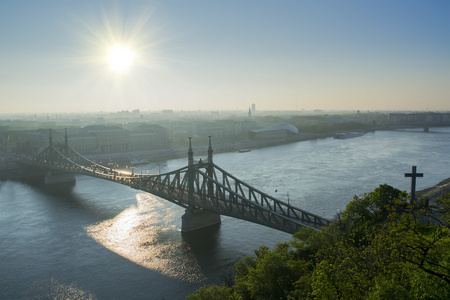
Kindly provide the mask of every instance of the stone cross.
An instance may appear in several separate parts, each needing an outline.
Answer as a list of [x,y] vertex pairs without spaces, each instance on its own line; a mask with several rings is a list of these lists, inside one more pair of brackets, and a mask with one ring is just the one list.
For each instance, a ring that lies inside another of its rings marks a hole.
[[407,177],[411,177],[411,203],[414,199],[415,200],[416,179],[418,177],[423,177],[423,173],[417,173],[416,170],[416,166],[412,166],[412,172],[410,173],[405,173],[404,176]]

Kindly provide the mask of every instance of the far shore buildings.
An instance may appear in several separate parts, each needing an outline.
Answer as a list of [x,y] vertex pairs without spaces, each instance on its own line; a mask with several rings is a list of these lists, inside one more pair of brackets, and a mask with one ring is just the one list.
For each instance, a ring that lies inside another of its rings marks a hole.
[[391,113],[388,118],[390,123],[421,124],[431,124],[435,125],[448,124],[450,123],[450,113],[444,113],[429,112],[425,113],[407,113],[409,114],[401,113]]
[[267,127],[261,129],[249,130],[249,139],[254,140],[265,140],[284,139],[293,136],[298,136],[299,132],[297,128],[290,124],[281,124]]
[[[18,121],[4,122],[0,128],[0,151],[14,151],[32,154],[44,150],[49,144],[49,128],[57,128],[51,130],[53,144],[64,144],[64,127],[68,125],[68,145],[82,154],[99,154],[143,152],[147,151],[164,152],[164,149],[187,147],[189,137],[193,137],[194,143],[197,147],[207,146],[210,135],[216,146],[232,146],[237,142],[245,142],[250,140],[267,142],[271,141],[294,140],[299,136],[299,130],[302,134],[314,132],[318,130],[327,130],[348,125],[354,126],[369,125],[409,124],[414,125],[427,123],[432,125],[445,126],[450,126],[450,112],[436,113],[431,112],[417,113],[393,113],[389,114],[379,113],[336,115],[280,115],[274,114],[251,117],[233,115],[226,118],[208,115],[204,118],[199,115],[182,115],[178,118],[170,117],[171,112],[164,112],[164,120],[152,116],[148,118],[157,125],[146,122],[140,117],[132,122],[119,119],[109,125],[101,118],[96,117],[92,120],[87,119],[80,123],[69,121],[65,123],[46,122],[42,123]],[[80,124],[86,124],[83,128]]]
[[[153,125],[143,124],[130,129],[125,129],[119,126],[105,125],[95,125],[89,126],[79,129],[71,129],[68,133],[68,143],[71,148],[82,154],[115,153],[133,151],[150,151],[160,149],[164,149],[169,147],[169,139],[166,128],[157,125]],[[49,129],[39,129],[28,133],[28,140],[31,152],[36,152],[40,151],[49,145]],[[64,132],[60,130],[52,130],[52,138],[53,144],[64,144]]]

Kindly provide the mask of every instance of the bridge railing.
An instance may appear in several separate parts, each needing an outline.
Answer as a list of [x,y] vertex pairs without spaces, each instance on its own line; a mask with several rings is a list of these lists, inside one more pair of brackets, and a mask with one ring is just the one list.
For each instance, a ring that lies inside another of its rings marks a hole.
[[[258,223],[288,232],[296,232],[301,226],[319,227],[327,225],[330,221],[319,216],[302,210],[277,199],[263,192],[240,180],[213,163],[203,162],[184,167],[167,173],[155,175],[137,175],[106,167],[91,161],[72,149],[63,146],[59,149],[50,146],[36,157],[32,164],[41,166],[49,169],[80,174],[96,177],[124,184],[137,189],[149,192],[183,207],[196,207],[213,211],[217,213],[239,218]],[[193,190],[189,190],[189,176],[193,176]]]
[[187,179],[187,175],[188,166],[166,173],[155,175],[135,175],[126,179],[125,181],[119,181],[119,182],[140,190],[146,191],[170,201],[185,208],[189,206],[188,198]]
[[[90,160],[82,155],[78,152],[69,147],[62,146],[62,151],[55,149],[59,154],[60,155],[66,157],[71,160],[72,160],[78,164],[87,168],[88,169],[92,169],[96,171],[100,171],[106,174],[115,173],[116,173],[116,176],[129,176],[129,172],[124,172],[111,167],[108,167]],[[66,153],[61,153],[64,152]]]
[[[231,189],[236,193],[241,195],[251,201],[253,201],[259,204],[263,207],[267,207],[271,211],[280,213],[280,214],[303,222],[307,222],[319,226],[324,226],[329,225],[330,221],[318,215],[308,212],[284,202],[246,183],[214,164],[214,170],[218,170],[222,179],[223,184]],[[214,177],[217,179],[216,171]]]
[[[194,192],[190,198],[188,188],[189,166],[164,174],[154,175],[136,175],[127,179],[121,183],[126,184],[134,188],[146,191],[170,201],[185,208],[189,207],[209,210],[213,212],[246,220],[264,225],[287,232],[295,233],[301,227],[318,227],[323,225],[323,222],[309,218],[302,218],[288,217],[284,214],[270,209],[270,208],[250,199],[239,193],[217,180],[217,173],[215,178],[210,177],[202,169],[203,165],[198,165],[193,167],[194,181]],[[213,182],[213,190],[209,190]]]
[[[225,211],[228,216],[233,209],[239,214],[239,218],[248,219],[254,222],[257,219],[265,222],[274,223],[271,227],[288,226],[288,224],[295,226],[294,231],[298,230],[298,226],[304,226],[319,227],[326,226],[330,221],[314,214],[310,213],[289,205],[272,197],[261,191],[256,189],[233,176],[216,165],[214,165],[215,169],[220,171],[219,177],[215,171],[212,178],[208,174],[200,169],[199,166],[195,169],[195,195],[201,202],[203,208],[208,202],[217,210],[219,207]],[[209,190],[209,183],[214,182],[214,191]]]
[[50,146],[35,157],[35,162],[47,168],[70,172],[77,172],[106,179],[110,179],[118,177],[121,178],[126,178],[132,175],[128,172],[121,171],[111,167],[107,167],[90,160],[69,147],[61,146],[59,150],[56,146]]

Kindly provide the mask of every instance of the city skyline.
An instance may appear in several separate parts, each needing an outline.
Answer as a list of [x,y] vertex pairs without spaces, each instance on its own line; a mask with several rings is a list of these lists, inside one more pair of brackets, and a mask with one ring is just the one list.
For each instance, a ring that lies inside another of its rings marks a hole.
[[90,1],[65,2],[59,1],[12,1],[0,3],[0,67],[0,97],[2,113],[83,112],[134,110],[247,110],[255,102],[257,110],[449,110],[450,83],[450,17],[450,3],[446,1],[379,1],[370,3],[365,1],[261,1],[231,2],[191,1],[130,1],[126,2]]

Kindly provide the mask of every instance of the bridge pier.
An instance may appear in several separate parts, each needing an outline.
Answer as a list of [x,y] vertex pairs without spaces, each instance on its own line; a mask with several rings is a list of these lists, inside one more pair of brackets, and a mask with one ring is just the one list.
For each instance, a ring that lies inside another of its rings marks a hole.
[[60,172],[48,171],[46,175],[45,176],[45,185],[61,184],[70,183],[75,183],[76,181],[74,174],[70,173],[64,173]]
[[185,213],[182,217],[182,225],[181,232],[188,232],[193,231],[211,226],[221,223],[221,219],[220,214],[218,214],[206,211],[205,210],[193,211],[189,209],[186,209]]

